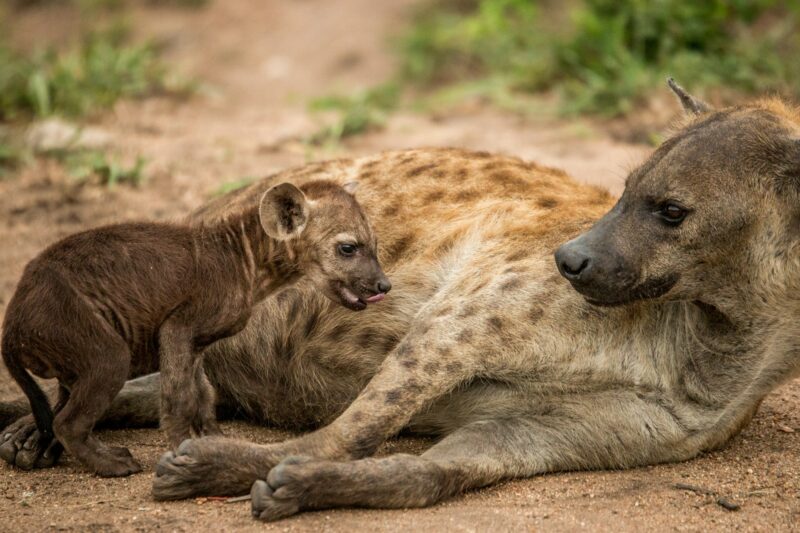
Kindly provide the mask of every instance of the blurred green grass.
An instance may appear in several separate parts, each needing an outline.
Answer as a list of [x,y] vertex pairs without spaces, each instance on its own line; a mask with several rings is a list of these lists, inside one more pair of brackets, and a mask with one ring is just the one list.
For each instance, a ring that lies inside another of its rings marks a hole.
[[109,107],[122,98],[137,98],[159,93],[173,93],[190,92],[190,84],[175,83],[168,78],[166,68],[158,59],[157,48],[151,43],[133,44],[127,43],[127,32],[121,24],[107,29],[87,32],[75,47],[65,50],[49,49],[26,53],[13,50],[6,44],[0,43],[0,121],[36,118],[58,115],[75,118],[91,115]]
[[701,91],[719,88],[746,93],[777,92],[791,96],[800,95],[800,62],[796,61],[800,50],[800,3],[786,0],[578,0],[567,2],[518,0],[442,0],[427,4],[415,17],[410,29],[397,40],[401,64],[399,77],[406,85],[430,89],[482,79],[493,79],[492,87],[502,86],[513,92],[528,94],[550,89],[559,93],[563,113],[585,113],[615,116],[630,113],[643,103],[650,89],[663,83],[665,76],[672,75],[684,85]]
[[[194,82],[175,75],[159,58],[160,48],[152,42],[130,43],[128,24],[124,17],[125,2],[121,0],[60,0],[80,10],[88,22],[81,27],[80,35],[70,47],[17,50],[4,40],[2,30],[13,23],[13,12],[0,13],[8,18],[0,19],[0,126],[7,125],[0,139],[0,177],[11,174],[36,156],[53,158],[53,154],[33,154],[19,136],[26,124],[33,120],[56,116],[79,122],[92,118],[114,105],[119,99],[140,98],[155,95],[187,96],[195,90]],[[113,157],[100,151],[75,150],[75,154],[64,154],[56,159],[65,164],[69,173],[83,180],[93,177],[106,184],[127,183],[138,185],[143,179],[144,160],[140,158],[129,168],[121,164]],[[57,0],[18,0],[15,5],[18,10],[44,3],[58,3]],[[169,0],[174,4],[198,6],[206,2],[189,0]],[[111,18],[93,16],[108,10],[114,11]]]

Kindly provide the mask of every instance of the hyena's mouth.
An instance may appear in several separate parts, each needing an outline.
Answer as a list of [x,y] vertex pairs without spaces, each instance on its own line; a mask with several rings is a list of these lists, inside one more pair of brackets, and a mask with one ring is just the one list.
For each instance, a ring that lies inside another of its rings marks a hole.
[[605,294],[597,292],[590,292],[585,289],[577,289],[588,303],[597,306],[611,307],[623,305],[630,303],[634,301],[658,298],[668,293],[681,277],[677,274],[673,274],[645,281],[631,288],[613,291],[609,291]]
[[356,292],[340,281],[331,282],[332,289],[340,304],[347,308],[356,311],[364,310],[368,304],[378,303],[385,298],[385,293],[377,293],[367,296],[359,296]]

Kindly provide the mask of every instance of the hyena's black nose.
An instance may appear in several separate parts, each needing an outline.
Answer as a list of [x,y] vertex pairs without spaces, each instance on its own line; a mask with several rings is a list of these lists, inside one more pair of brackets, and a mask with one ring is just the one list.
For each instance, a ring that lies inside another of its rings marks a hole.
[[564,277],[571,281],[579,281],[590,269],[591,263],[591,259],[587,253],[579,246],[571,245],[569,243],[560,247],[556,252],[555,257],[559,271]]
[[391,290],[392,286],[391,282],[385,278],[377,281],[376,288],[378,293],[387,293]]

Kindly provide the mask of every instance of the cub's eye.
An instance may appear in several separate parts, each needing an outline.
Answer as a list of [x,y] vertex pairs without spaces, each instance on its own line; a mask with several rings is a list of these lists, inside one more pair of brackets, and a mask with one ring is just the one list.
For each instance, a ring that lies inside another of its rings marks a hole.
[[655,214],[661,218],[665,222],[673,226],[677,226],[684,220],[688,213],[687,209],[675,203],[666,203],[657,210]]
[[338,244],[337,248],[338,252],[343,256],[351,256],[355,254],[357,250],[357,246],[352,244],[344,244]]

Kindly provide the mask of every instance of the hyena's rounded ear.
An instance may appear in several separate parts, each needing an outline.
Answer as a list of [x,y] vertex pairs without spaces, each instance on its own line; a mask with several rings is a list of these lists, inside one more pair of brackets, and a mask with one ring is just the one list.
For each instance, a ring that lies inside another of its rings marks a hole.
[[282,183],[271,188],[264,194],[260,202],[259,211],[260,222],[265,232],[271,237],[278,240],[286,240],[300,236],[308,220],[308,202],[304,194],[295,185],[288,183]]
[[351,181],[342,185],[343,189],[348,193],[352,195],[354,195],[359,186],[359,182],[357,181]]
[[667,84],[679,99],[685,112],[690,113],[694,115],[698,115],[712,111],[712,109],[709,105],[698,99],[692,96],[684,89],[679,85],[675,81],[671,76],[667,80]]

